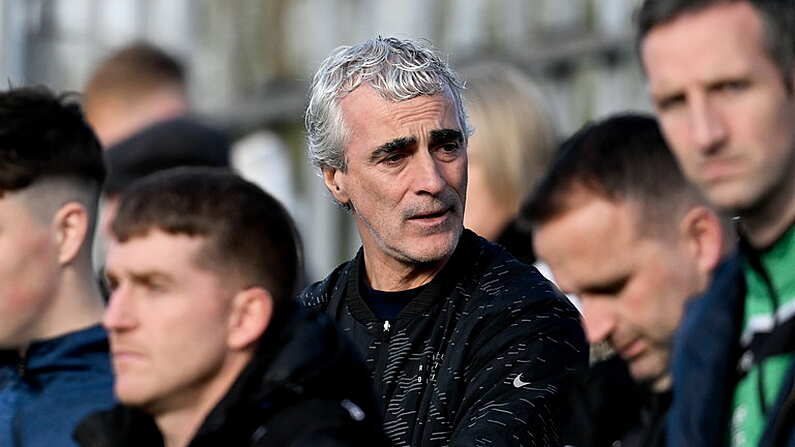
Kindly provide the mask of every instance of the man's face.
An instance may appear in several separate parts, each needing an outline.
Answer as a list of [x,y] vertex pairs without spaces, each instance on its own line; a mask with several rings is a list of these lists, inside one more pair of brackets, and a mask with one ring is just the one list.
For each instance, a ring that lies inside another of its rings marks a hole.
[[151,230],[145,236],[135,237],[122,244],[115,240],[109,245],[106,272],[113,293],[102,322],[109,331],[115,377],[115,392],[120,401],[126,404],[141,407],[154,414],[191,402],[212,386],[220,373],[227,352],[227,336],[230,302],[235,291],[226,290],[218,274],[198,267],[195,262],[206,238],[167,234],[159,230]]
[[386,101],[368,85],[357,88],[340,102],[345,123],[350,133],[346,149],[347,171],[324,169],[324,177],[336,200],[352,204],[366,254],[388,262],[396,260],[404,265],[439,261],[452,253],[461,234],[466,191],[467,159],[465,137],[457,118],[456,108],[449,94],[422,96],[399,102]]
[[627,202],[613,202],[582,190],[571,197],[571,208],[539,227],[533,236],[538,256],[548,263],[561,289],[566,292],[576,294],[582,302],[586,332],[591,343],[606,341],[628,364],[631,374],[637,381],[650,384],[654,387],[665,388],[668,378],[668,363],[673,333],[678,326],[686,299],[697,293],[699,287],[697,262],[689,253],[685,237],[678,235],[639,234],[638,209]]
[[26,203],[26,192],[5,192],[0,198],[0,348],[5,349],[19,348],[40,337],[57,316],[51,315],[50,308],[58,287],[59,268],[57,242],[50,224],[34,214]]
[[786,86],[793,83],[792,75],[784,79],[765,49],[763,23],[748,2],[727,2],[693,13],[687,14],[652,29],[642,43],[641,51],[651,93],[664,133],[686,174],[717,207],[744,215],[773,200],[776,192],[787,191],[783,186],[795,181],[795,99]]

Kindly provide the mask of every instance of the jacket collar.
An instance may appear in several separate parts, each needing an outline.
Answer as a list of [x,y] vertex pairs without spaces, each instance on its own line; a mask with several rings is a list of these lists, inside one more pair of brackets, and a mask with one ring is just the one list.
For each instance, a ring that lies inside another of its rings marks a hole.
[[55,338],[33,342],[22,357],[16,350],[5,350],[0,353],[0,365],[14,365],[24,370],[26,374],[33,374],[49,370],[58,370],[71,369],[78,370],[85,369],[87,365],[93,369],[97,364],[98,357],[105,357],[106,361],[102,363],[106,369],[110,370],[107,335],[104,329],[99,325],[95,325],[88,328],[64,334]]
[[[686,438],[694,445],[721,445],[727,427],[733,389],[737,376],[736,367],[739,350],[738,342],[741,326],[743,298],[745,290],[742,274],[742,257],[736,253],[723,261],[716,269],[709,290],[701,297],[690,302],[683,321],[676,335],[673,369],[675,389],[673,412],[681,413],[673,417],[672,446]],[[719,417],[714,416],[716,411],[722,412]]]
[[[417,297],[407,304],[397,317],[398,320],[411,319],[423,314],[433,306],[441,303],[441,297],[446,296],[455,284],[456,279],[461,277],[462,272],[467,268],[463,262],[475,260],[474,252],[478,249],[479,237],[469,230],[464,229],[453,254],[446,264]],[[359,290],[359,276],[364,268],[364,262],[363,249],[360,248],[353,261],[346,280],[345,287],[341,287],[338,293],[346,293],[346,302],[355,318],[364,323],[380,323],[380,321],[367,306]]]

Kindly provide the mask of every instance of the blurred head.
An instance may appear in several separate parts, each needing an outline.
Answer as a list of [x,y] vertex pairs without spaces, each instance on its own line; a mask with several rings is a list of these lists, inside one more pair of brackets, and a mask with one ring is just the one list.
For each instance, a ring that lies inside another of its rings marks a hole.
[[182,166],[229,167],[230,146],[226,136],[221,132],[190,117],[178,117],[153,124],[115,144],[106,150],[104,159],[109,173],[104,186],[98,237],[95,242],[95,259],[100,265],[104,263],[106,242],[115,213],[118,196],[122,190],[135,181],[155,172]]
[[682,17],[697,15],[715,8],[734,7],[739,3],[751,8],[760,21],[762,28],[761,40],[756,42],[762,44],[760,48],[773,63],[779,71],[783,79],[788,79],[792,71],[795,58],[795,36],[792,21],[795,15],[788,0],[645,0],[638,12],[638,23],[637,42],[638,48],[641,53],[645,40],[653,29],[673,22]]
[[448,66],[428,48],[416,42],[380,37],[355,46],[338,48],[322,64],[313,80],[306,117],[310,158],[321,170],[326,184],[335,200],[354,213],[367,257],[396,260],[405,264],[435,263],[452,253],[461,234],[466,188],[466,142],[469,131],[461,99],[461,86]]
[[795,51],[795,12],[791,2],[783,0],[663,1],[646,1],[641,11],[639,49],[648,78],[650,92],[664,133],[689,179],[719,208],[752,219],[770,215],[780,215],[783,209],[795,212],[795,176],[791,175],[795,168],[795,97],[793,91],[793,58]]
[[193,118],[187,117],[180,117],[162,121],[152,125],[111,147],[105,153],[105,159],[108,170],[108,176],[102,192],[107,196],[114,197],[135,181],[155,172],[182,166],[199,166],[223,168],[229,167],[230,146],[226,134]]
[[532,189],[546,168],[555,149],[555,133],[551,118],[540,91],[523,73],[511,66],[498,63],[481,63],[462,70],[461,74],[466,84],[465,96],[469,118],[474,131],[469,140],[469,164],[466,211],[464,225],[484,237],[494,241],[508,222],[515,217],[521,201]]
[[146,43],[134,43],[115,52],[101,62],[92,75],[84,90],[84,102],[87,118],[96,131],[105,148],[112,145],[154,122],[186,113],[189,107],[187,98],[185,69],[180,61],[158,48]]
[[157,173],[131,185],[122,195],[112,229],[113,240],[109,246],[106,272],[112,294],[103,324],[109,330],[118,398],[125,404],[141,407],[155,416],[183,406],[214,405],[249,361],[258,342],[281,303],[293,298],[300,259],[298,243],[291,219],[279,203],[256,186],[229,172],[210,168],[179,168]]
[[100,146],[93,132],[84,120],[78,105],[66,96],[59,97],[43,87],[13,89],[0,93],[0,286],[0,348],[20,347],[34,340],[58,335],[70,329],[72,308],[78,305],[75,297],[66,296],[66,281],[90,283],[91,279],[90,257],[91,239],[99,192],[105,175]]
[[685,300],[704,291],[721,254],[723,223],[716,213],[708,208],[697,191],[686,182],[652,118],[636,115],[621,115],[587,126],[565,142],[552,165],[520,213],[534,226],[533,242],[539,257],[549,264],[562,290],[578,295],[582,302],[587,336],[592,343],[606,341],[626,360],[634,378],[661,390],[669,386],[668,362],[673,334],[680,321]]

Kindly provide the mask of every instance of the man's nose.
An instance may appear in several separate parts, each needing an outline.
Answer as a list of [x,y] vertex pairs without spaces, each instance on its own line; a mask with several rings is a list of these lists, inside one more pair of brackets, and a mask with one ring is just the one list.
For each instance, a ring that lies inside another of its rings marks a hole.
[[701,152],[707,154],[713,152],[723,144],[728,134],[726,126],[719,110],[705,97],[693,99],[689,112],[689,116],[690,130],[694,145]]
[[446,183],[441,171],[442,167],[440,166],[441,162],[435,159],[431,153],[427,151],[423,151],[415,157],[414,176],[414,186],[415,192],[419,194],[424,193],[436,196],[443,191]]
[[135,319],[133,306],[130,300],[130,295],[126,287],[117,287],[112,293],[107,307],[103,315],[102,324],[109,331],[116,331],[133,328],[137,324]]
[[583,305],[583,316],[586,333],[589,343],[596,343],[606,341],[615,330],[616,322],[616,316],[609,303],[605,302],[605,299],[596,298],[580,297]]

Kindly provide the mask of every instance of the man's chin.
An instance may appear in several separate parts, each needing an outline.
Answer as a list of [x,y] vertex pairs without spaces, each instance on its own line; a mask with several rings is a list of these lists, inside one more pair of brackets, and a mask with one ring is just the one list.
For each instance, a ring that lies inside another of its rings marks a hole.
[[633,379],[642,386],[654,392],[663,392],[668,391],[671,387],[671,378],[670,371],[666,370],[660,371],[660,368],[642,368],[641,365],[630,365],[630,372]]
[[446,260],[451,256],[457,246],[461,234],[460,230],[420,236],[411,241],[409,246],[403,252],[404,261],[415,264],[431,264]]
[[732,215],[746,215],[753,212],[759,201],[761,194],[755,193],[753,188],[740,182],[724,182],[726,183],[710,185],[706,190],[706,194],[707,199],[711,204],[725,213]]

